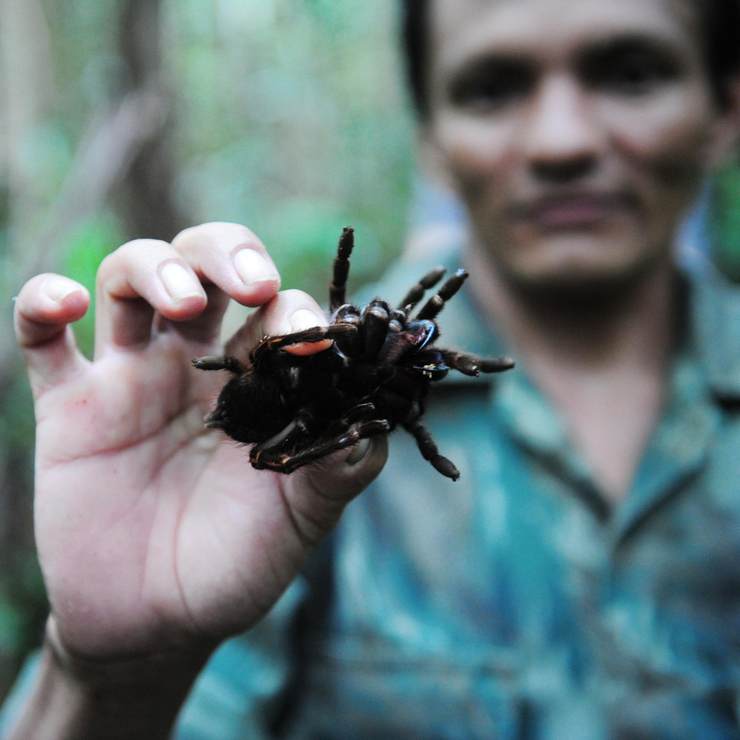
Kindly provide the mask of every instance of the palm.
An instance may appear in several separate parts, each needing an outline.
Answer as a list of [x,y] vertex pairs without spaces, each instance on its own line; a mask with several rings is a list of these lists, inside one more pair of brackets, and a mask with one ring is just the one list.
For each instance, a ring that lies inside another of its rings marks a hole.
[[258,308],[238,336],[237,348],[247,348],[265,334],[279,334],[300,315],[317,323],[325,320],[317,302],[299,291],[278,292],[279,274],[256,236],[239,224],[211,223],[183,231],[170,243],[142,239],[120,246],[103,261],[97,275],[96,360],[88,363],[78,352],[68,325],[85,314],[90,300],[83,287],[59,275],[38,275],[26,283],[16,300],[16,332],[28,366],[37,417],[36,534],[41,563],[61,644],[76,654],[98,659],[151,655],[164,649],[189,650],[251,626],[269,609],[299,569],[309,549],[336,521],[344,505],[378,473],[386,455],[381,443],[358,464],[316,463],[287,476],[251,469],[245,449],[204,428],[203,419],[224,380],[222,373],[204,373],[191,367],[192,358],[221,351],[214,344],[229,299]]
[[[215,638],[252,623],[268,608],[293,575],[306,551],[285,505],[284,478],[252,470],[244,450],[203,429],[202,419],[223,377],[190,369],[189,358],[204,352],[175,336],[161,337],[139,353],[115,353],[89,366],[81,376],[38,399],[37,531],[38,545],[54,611],[69,646],[85,654],[104,655],[110,644],[124,652],[161,648],[163,637],[174,642],[197,635]],[[86,604],[84,614],[78,613],[76,604]],[[82,431],[72,436],[64,432],[70,428]]]

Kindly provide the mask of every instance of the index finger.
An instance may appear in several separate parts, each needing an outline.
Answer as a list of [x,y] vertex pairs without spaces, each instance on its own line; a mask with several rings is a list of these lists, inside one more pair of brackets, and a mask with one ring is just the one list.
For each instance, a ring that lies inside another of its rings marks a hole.
[[244,225],[226,222],[209,222],[185,229],[174,238],[172,246],[207,287],[208,303],[205,311],[185,324],[172,325],[173,329],[185,334],[191,339],[209,342],[219,336],[223,316],[230,299],[234,299],[243,305],[254,307],[262,305],[275,296],[280,286],[280,275],[267,249],[258,237]]

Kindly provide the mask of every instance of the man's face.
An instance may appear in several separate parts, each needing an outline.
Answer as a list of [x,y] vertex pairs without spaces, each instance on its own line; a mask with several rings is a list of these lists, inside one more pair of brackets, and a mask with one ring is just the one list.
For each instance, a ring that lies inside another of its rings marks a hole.
[[587,284],[599,286],[631,279],[668,254],[677,224],[695,196],[708,160],[719,113],[712,98],[699,47],[696,20],[689,0],[433,0],[429,78],[430,116],[423,132],[467,205],[477,240],[488,251],[503,274],[518,284],[536,288]]

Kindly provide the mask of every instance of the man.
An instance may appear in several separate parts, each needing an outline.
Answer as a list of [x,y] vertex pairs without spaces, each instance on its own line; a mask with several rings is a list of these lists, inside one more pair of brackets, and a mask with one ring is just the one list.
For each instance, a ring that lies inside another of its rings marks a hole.
[[[40,276],[27,283],[17,300],[17,331],[28,361],[38,422],[36,513],[39,552],[53,610],[40,667],[31,678],[15,737],[165,737],[196,676],[201,675],[177,728],[182,737],[242,737],[268,733],[318,737],[731,737],[737,734],[740,515],[736,463],[740,447],[738,297],[727,287],[688,283],[673,270],[672,238],[709,165],[723,154],[735,136],[736,6],[687,0],[466,0],[409,4],[407,35],[423,152],[460,192],[473,228],[461,257],[471,272],[469,299],[459,295],[444,311],[445,339],[466,349],[494,355],[503,340],[522,368],[502,378],[495,394],[475,379],[440,389],[427,417],[443,452],[459,463],[463,478],[453,485],[424,463],[410,464],[413,442],[397,434],[386,469],[371,491],[351,504],[331,538],[325,539],[348,501],[367,485],[385,461],[382,440],[285,478],[251,471],[242,452],[200,427],[218,381],[188,369],[189,358],[212,352],[226,299],[262,307],[238,337],[242,351],[259,337],[322,322],[316,302],[298,292],[277,293],[279,277],[263,245],[243,227],[213,223],[185,231],[170,244],[150,241],[125,244],[103,263],[98,278],[96,358],[91,364],[77,354],[67,325],[84,314],[89,300],[81,287],[61,276]],[[251,631],[215,650],[228,635]]]

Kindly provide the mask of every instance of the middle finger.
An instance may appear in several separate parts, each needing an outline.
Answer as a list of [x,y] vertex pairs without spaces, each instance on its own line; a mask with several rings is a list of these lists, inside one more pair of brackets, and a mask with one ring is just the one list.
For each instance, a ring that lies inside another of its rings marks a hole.
[[184,324],[172,325],[174,329],[187,333],[188,338],[209,342],[218,336],[223,315],[230,297],[247,306],[259,306],[265,304],[275,296],[280,286],[280,276],[265,247],[255,234],[244,226],[235,223],[215,222],[192,227],[179,233],[173,241],[173,247],[200,277],[210,284],[208,292],[208,309],[195,320]]

